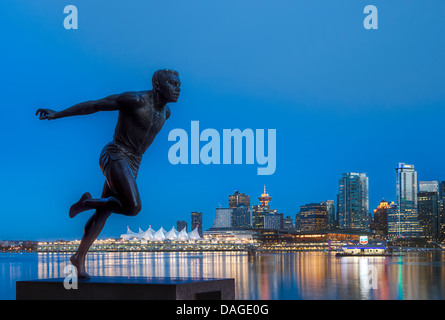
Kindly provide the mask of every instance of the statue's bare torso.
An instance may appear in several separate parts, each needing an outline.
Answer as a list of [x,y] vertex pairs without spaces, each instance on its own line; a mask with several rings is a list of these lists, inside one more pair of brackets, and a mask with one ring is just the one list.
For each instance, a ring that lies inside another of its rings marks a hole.
[[128,108],[124,105],[119,111],[119,115],[113,138],[113,142],[118,144],[136,156],[141,156],[146,151],[162,128],[166,120],[170,115],[170,110],[167,106],[161,110],[156,110],[153,105],[153,96],[152,91],[144,91],[140,92],[134,92],[126,93],[127,98]]

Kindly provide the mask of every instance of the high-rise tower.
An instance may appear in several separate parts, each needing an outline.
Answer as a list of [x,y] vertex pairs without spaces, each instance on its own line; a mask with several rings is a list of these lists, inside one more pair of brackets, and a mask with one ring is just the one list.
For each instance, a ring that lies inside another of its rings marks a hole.
[[344,229],[350,229],[363,230],[367,229],[368,225],[369,198],[368,191],[368,178],[365,173],[344,173],[339,180],[338,207],[338,214],[339,228]]
[[202,212],[192,212],[191,215],[191,227],[193,231],[196,228],[198,228],[198,232],[201,237],[202,237],[202,226],[203,222],[202,217]]
[[[278,214],[276,210],[271,210],[269,207],[269,203],[272,199],[266,191],[266,187],[264,185],[264,193],[258,198],[261,203],[260,205],[256,205],[252,207],[252,225],[254,229],[264,229],[270,226],[272,220],[280,219],[274,216]],[[281,216],[281,220],[279,224],[282,225],[282,214]],[[273,223],[275,225],[277,224]]]
[[396,169],[397,176],[396,181],[397,207],[397,213],[398,215],[396,223],[397,237],[417,237],[421,232],[421,230],[418,219],[417,204],[417,173],[414,169],[414,165],[410,165],[404,163],[400,163]]
[[271,198],[268,193],[267,195],[266,188],[266,187],[264,184],[264,193],[258,198],[261,203],[261,206],[264,207],[269,208],[269,203],[271,200]]
[[386,202],[384,198],[382,200],[376,209],[374,209],[374,216],[372,225],[372,229],[378,234],[386,237],[388,233],[388,211],[391,207],[391,203],[387,201]]
[[250,209],[250,196],[243,193],[241,193],[237,191],[234,191],[236,192],[232,195],[229,195],[229,208],[236,208],[240,205],[238,204],[244,204],[244,206]]

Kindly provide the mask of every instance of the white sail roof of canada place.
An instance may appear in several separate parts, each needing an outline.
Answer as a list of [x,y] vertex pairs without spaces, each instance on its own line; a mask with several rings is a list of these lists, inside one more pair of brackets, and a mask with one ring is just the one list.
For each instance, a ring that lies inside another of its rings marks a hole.
[[178,235],[178,234],[174,226],[173,225],[172,229],[165,234],[166,239],[171,240],[176,240]]
[[128,226],[127,228],[127,232],[119,237],[125,240],[140,239],[151,241],[177,240],[183,241],[190,240],[195,240],[202,239],[199,234],[197,227],[188,234],[185,227],[180,232],[176,230],[174,225],[168,232],[162,227],[156,231],[150,227],[144,232],[140,227],[138,233],[133,232]]
[[155,231],[151,228],[151,227],[150,225],[149,229],[146,230],[143,234],[142,238],[145,240],[153,240],[154,238]]
[[158,231],[157,230],[153,236],[154,237],[153,240],[157,241],[164,240],[166,239],[165,232],[165,230],[161,227]]
[[178,240],[187,240],[189,239],[188,234],[185,227],[179,232],[179,233],[177,237]]
[[200,234],[199,236],[198,228],[196,228],[188,234],[189,239],[196,240],[201,239]]
[[127,226],[127,231],[126,233],[121,235],[121,238],[128,240],[132,239],[133,238],[139,238],[139,234],[138,234],[134,232]]

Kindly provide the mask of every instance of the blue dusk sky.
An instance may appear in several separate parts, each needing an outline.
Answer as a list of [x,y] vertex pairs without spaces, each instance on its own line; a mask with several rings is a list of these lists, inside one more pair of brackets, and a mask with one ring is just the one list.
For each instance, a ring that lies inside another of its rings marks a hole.
[[[370,212],[376,207],[382,198],[395,202],[396,192],[395,168],[400,161],[415,165],[419,180],[445,180],[444,122],[445,118],[445,1],[347,0],[324,1],[282,0],[103,1],[71,0],[4,0],[0,10],[2,84],[1,89],[1,184],[0,239],[52,240],[81,238],[84,225],[92,212],[88,211],[71,220],[67,210],[86,191],[99,197],[105,180],[97,162],[103,146],[112,140],[118,112],[102,112],[86,116],[65,118],[53,121],[40,121],[35,115],[36,109],[43,107],[59,111],[77,103],[127,91],[151,89],[151,76],[156,69],[171,68],[180,72],[182,91],[178,102],[170,105],[172,115],[144,156],[137,180],[144,208],[137,217],[111,216],[100,237],[119,237],[129,225],[133,231],[150,227],[169,229],[179,220],[190,222],[191,211],[203,211],[204,230],[212,226],[216,206],[228,207],[228,196],[236,190],[251,195],[251,205],[256,205],[265,184],[272,199],[270,207],[294,218],[301,204],[336,199],[339,178],[343,172],[366,172],[369,178]],[[276,172],[268,176],[257,175],[257,164],[225,165],[173,165],[168,161],[169,131],[180,127],[189,133],[193,120],[199,121],[201,129],[277,129]],[[363,25],[365,5],[374,4],[378,10],[378,30],[366,30]],[[78,30],[64,29],[65,5],[75,5],[78,10]]]

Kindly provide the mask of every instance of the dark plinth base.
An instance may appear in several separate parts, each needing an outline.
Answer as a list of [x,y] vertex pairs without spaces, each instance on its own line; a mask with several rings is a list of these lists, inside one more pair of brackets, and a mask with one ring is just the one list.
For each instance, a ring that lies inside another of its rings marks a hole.
[[16,299],[19,300],[232,300],[235,298],[234,287],[234,279],[185,278],[110,277],[92,277],[88,280],[79,280],[77,289],[65,289],[64,284],[64,278],[31,280],[32,281],[17,281],[16,286]]

